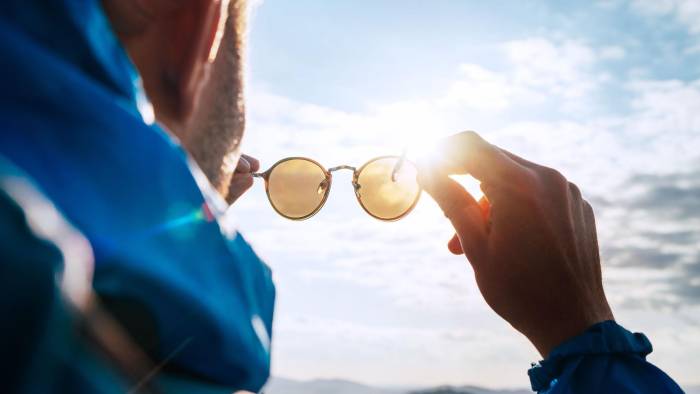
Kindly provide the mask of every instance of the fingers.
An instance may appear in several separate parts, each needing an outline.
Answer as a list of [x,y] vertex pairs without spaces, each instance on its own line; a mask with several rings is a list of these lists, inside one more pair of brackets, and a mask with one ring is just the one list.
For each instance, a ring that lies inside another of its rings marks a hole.
[[481,253],[485,243],[486,235],[486,229],[481,208],[477,202],[460,184],[445,175],[437,175],[422,168],[419,172],[419,183],[433,198],[438,204],[446,216],[451,222],[459,238],[460,248],[457,248],[452,240],[448,246],[453,253],[461,253],[461,248],[473,264]]
[[253,185],[254,181],[252,174],[253,173],[258,171],[260,167],[259,161],[253,157],[245,154],[242,154],[239,160],[235,171],[231,179],[227,196],[228,203],[231,204],[237,200],[242,195]]
[[442,144],[444,156],[439,165],[448,173],[468,173],[484,183],[499,185],[513,185],[528,180],[531,175],[529,170],[512,159],[497,147],[485,141],[476,133],[472,131],[466,131],[447,138]]
[[[486,232],[488,233],[490,226],[490,204],[486,196],[482,196],[482,198],[478,200],[478,204],[481,210],[483,220],[486,225]],[[464,254],[464,251],[460,242],[458,234],[454,234],[452,238],[448,242],[447,246],[449,251],[454,254],[459,255]]]
[[236,173],[251,173],[256,172],[260,169],[260,165],[259,161],[255,158],[249,155],[245,154],[241,154],[235,170]]
[[[482,216],[484,220],[484,222],[488,225],[490,221],[490,216],[491,206],[489,201],[485,194],[484,196],[482,196],[478,202],[482,212]],[[488,231],[488,227],[487,228]]]
[[249,189],[253,186],[254,181],[252,175],[249,173],[242,174],[238,173],[235,173],[232,178],[229,187],[229,192],[226,199],[229,204],[233,203]]
[[241,158],[246,160],[246,161],[249,165],[249,172],[255,172],[259,171],[260,167],[260,163],[259,163],[258,159],[246,154],[241,154]]
[[252,171],[250,162],[244,157],[246,155],[241,155],[237,164],[235,171],[235,173],[249,173]]
[[502,148],[499,148],[503,154],[507,156],[512,160],[517,163],[525,167],[532,168],[539,168],[542,166],[538,164],[527,160],[509,151]]

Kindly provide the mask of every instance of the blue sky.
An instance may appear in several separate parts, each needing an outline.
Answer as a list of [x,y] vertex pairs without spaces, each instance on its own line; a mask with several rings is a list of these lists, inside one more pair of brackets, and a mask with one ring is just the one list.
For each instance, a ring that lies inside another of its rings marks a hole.
[[[486,138],[532,160],[558,168],[581,187],[597,213],[606,289],[618,320],[631,329],[647,332],[656,348],[650,359],[684,384],[698,384],[700,365],[700,153],[700,2],[694,0],[522,1],[266,1],[256,3],[250,25],[247,76],[248,127],[243,150],[259,158],[265,168],[286,155],[307,155],[329,167],[340,164],[360,165],[376,155],[400,153],[405,146],[420,155],[420,147],[463,129],[476,129]],[[324,210],[306,222],[290,222],[276,215],[267,202],[262,184],[257,184],[229,213],[274,271],[279,293],[273,343],[273,373],[299,379],[338,377],[382,385],[469,383],[495,387],[527,387],[526,368],[539,357],[529,343],[487,308],[477,290],[465,258],[448,254],[445,244],[451,235],[449,224],[426,195],[408,217],[396,223],[381,223],[366,215],[355,201],[348,174],[338,175]]]

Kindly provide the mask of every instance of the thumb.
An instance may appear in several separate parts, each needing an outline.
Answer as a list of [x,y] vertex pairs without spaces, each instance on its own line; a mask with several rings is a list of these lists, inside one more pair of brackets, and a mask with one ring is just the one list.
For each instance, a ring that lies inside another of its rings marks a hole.
[[[444,174],[437,174],[424,167],[420,167],[419,171],[418,180],[423,188],[438,204],[445,215],[451,222],[459,238],[461,248],[472,262],[473,257],[480,255],[485,244],[486,234],[486,228],[483,218],[482,209],[474,198],[458,183]],[[450,250],[455,251],[451,246],[456,246],[451,244]]]

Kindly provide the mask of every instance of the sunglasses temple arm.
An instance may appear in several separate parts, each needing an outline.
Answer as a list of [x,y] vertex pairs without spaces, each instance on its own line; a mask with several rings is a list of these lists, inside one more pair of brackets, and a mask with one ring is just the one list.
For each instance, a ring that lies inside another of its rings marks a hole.
[[396,183],[396,176],[397,174],[400,170],[404,163],[407,151],[405,148],[400,158],[397,162],[393,169],[391,176],[392,181]]
[[265,178],[265,173],[251,173],[252,177],[259,178]]

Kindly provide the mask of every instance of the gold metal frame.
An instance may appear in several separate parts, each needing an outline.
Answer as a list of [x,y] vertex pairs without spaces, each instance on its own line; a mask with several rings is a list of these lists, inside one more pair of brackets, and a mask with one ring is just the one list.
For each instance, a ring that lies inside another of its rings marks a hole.
[[[357,201],[365,212],[374,218],[383,221],[396,221],[402,218],[408,214],[414,209],[418,202],[422,193],[420,188],[414,200],[408,209],[400,215],[392,218],[382,218],[373,214],[366,208],[361,199],[360,190],[361,187],[358,182],[359,176],[365,167],[378,160],[389,158],[398,158],[399,160],[394,171],[397,171],[406,160],[404,155],[400,156],[392,155],[385,155],[371,159],[358,168],[347,165],[340,165],[327,169],[315,160],[305,157],[290,157],[284,158],[276,162],[267,170],[261,173],[253,173],[252,176],[264,179],[266,194],[269,202],[273,209],[281,216],[291,220],[295,220],[299,221],[307,219],[315,215],[324,206],[330,192],[332,184],[332,173],[339,170],[349,170],[353,171],[352,183]],[[324,173],[328,183],[323,198],[317,207],[310,213],[302,217],[291,217],[284,214],[277,209],[270,197],[269,188],[269,177],[273,170],[280,164],[290,160],[303,160],[311,162],[320,168]]]

